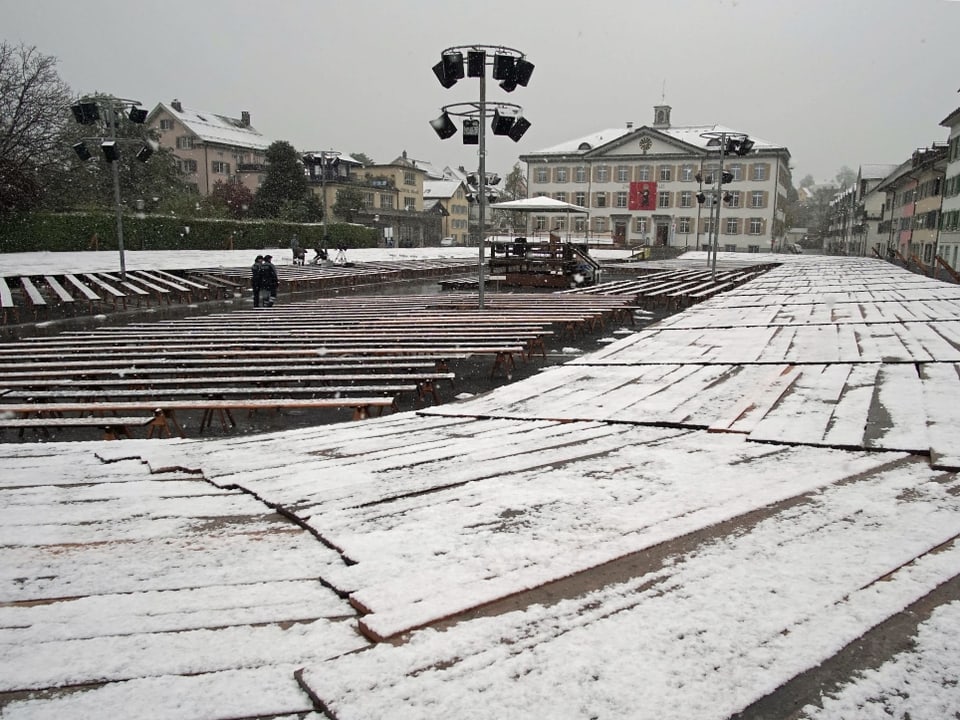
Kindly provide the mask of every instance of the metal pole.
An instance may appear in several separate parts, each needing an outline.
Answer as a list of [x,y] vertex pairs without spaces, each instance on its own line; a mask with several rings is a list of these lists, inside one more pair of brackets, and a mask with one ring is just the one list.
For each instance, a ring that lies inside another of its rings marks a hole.
[[[112,176],[114,188],[114,194],[116,214],[117,235],[120,263],[120,273],[121,279],[125,280],[125,264],[123,228],[121,198],[118,166],[119,160],[115,160],[110,163],[112,171]],[[112,141],[116,142],[116,128],[117,120],[116,111],[112,101],[107,101],[110,103],[107,109],[107,116],[110,127],[110,136]]]
[[712,280],[716,280],[716,263],[719,241],[720,207],[722,200],[722,180],[725,150],[726,146],[726,134],[721,132],[720,143],[720,157],[719,168],[716,180],[716,194],[714,200],[716,207],[716,220],[714,228],[714,237],[712,263],[711,274],[712,272]]
[[485,238],[484,233],[485,223],[486,191],[485,148],[486,110],[486,66],[480,77],[480,88],[479,111],[480,122],[479,131],[479,182],[478,186],[479,198],[478,216],[479,220],[478,237],[478,306],[479,310],[484,310],[485,298],[484,264],[485,254],[484,246]]

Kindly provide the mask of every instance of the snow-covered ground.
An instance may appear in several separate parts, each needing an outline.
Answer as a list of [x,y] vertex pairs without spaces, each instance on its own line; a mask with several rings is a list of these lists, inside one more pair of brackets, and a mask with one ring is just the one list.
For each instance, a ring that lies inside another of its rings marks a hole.
[[[960,290],[877,261],[798,256],[738,289],[529,379],[474,399],[363,422],[228,439],[0,445],[0,709],[4,717],[228,717],[306,713],[339,718],[693,718],[764,717],[937,719],[960,713],[957,577],[960,572],[960,458],[952,431],[960,422]],[[162,268],[249,264],[249,252],[173,259],[150,253]],[[24,273],[48,260],[23,256]]]

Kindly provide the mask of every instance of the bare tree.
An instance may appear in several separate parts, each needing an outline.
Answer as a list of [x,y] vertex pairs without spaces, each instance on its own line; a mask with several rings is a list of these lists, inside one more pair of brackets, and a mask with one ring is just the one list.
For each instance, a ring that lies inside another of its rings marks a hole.
[[0,45],[0,212],[30,208],[35,205],[42,193],[38,175],[43,169],[57,162],[61,154],[59,145],[67,118],[67,109],[71,100],[70,88],[61,80],[56,70],[57,58],[41,54],[35,47],[22,45],[15,46],[3,41]]

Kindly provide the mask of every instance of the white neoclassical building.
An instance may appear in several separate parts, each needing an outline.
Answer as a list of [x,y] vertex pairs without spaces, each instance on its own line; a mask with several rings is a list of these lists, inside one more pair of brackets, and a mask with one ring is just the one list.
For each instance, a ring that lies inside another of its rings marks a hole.
[[[519,157],[527,164],[529,196],[549,196],[587,208],[589,215],[537,215],[531,220],[535,231],[561,229],[589,239],[610,240],[619,245],[666,245],[695,248],[707,245],[711,224],[714,185],[708,183],[719,164],[718,148],[707,145],[713,135],[741,132],[717,125],[672,127],[669,105],[654,106],[654,124],[608,129]],[[791,183],[788,148],[747,134],[755,144],[748,155],[726,155],[723,166],[734,178],[723,186],[718,245],[721,251],[766,252],[783,241],[785,200]],[[702,204],[697,198],[701,193],[706,197]]]

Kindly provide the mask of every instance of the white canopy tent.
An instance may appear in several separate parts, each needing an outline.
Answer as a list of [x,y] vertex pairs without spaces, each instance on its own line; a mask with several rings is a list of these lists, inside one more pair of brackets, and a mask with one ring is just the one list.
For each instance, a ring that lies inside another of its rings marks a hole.
[[[496,210],[530,213],[544,212],[549,213],[582,214],[589,214],[589,210],[581,206],[544,196],[540,196],[491,204],[490,208]],[[528,235],[531,231],[530,224],[528,215],[526,231]],[[566,222],[566,226],[569,234],[570,223]]]

